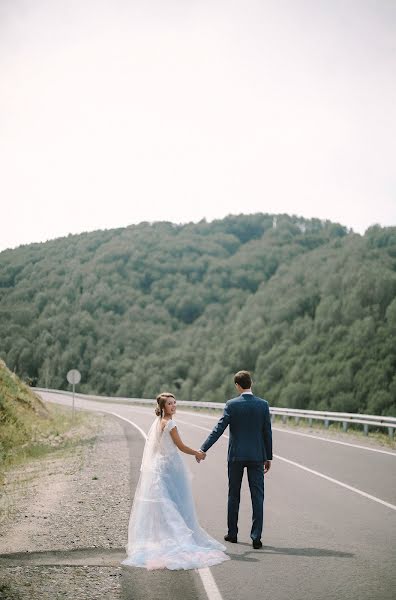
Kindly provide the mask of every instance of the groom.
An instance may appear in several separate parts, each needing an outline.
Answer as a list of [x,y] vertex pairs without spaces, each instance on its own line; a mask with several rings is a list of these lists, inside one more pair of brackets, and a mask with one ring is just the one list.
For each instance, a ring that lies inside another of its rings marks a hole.
[[228,534],[224,536],[225,540],[233,543],[237,543],[239,505],[240,501],[240,491],[244,470],[246,467],[251,497],[253,514],[251,533],[252,544],[254,549],[258,549],[262,547],[261,537],[263,525],[264,483],[264,473],[268,472],[271,466],[272,454],[272,433],[268,401],[253,395],[251,388],[252,380],[249,371],[240,371],[234,375],[234,383],[240,395],[226,403],[223,415],[201,447],[203,458],[208,449],[215,443],[229,424],[230,430],[228,452],[228,477],[229,481],[228,502]]

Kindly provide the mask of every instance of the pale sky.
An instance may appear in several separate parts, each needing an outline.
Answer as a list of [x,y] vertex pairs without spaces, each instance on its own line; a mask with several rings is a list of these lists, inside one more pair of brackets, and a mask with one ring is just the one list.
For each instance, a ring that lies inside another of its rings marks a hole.
[[396,225],[396,1],[389,0],[0,0],[0,250],[78,232],[124,226],[143,221],[167,220],[179,223],[253,212],[286,213],[337,221],[362,233],[370,224]]

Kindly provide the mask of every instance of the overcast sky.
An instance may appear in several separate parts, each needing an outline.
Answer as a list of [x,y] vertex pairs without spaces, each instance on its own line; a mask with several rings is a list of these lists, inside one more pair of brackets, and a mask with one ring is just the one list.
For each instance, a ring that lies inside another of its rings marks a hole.
[[177,223],[222,217],[230,213],[281,212],[338,221],[362,233],[370,224],[396,225],[395,163],[396,151],[396,1],[388,0],[0,0],[0,249],[83,231],[124,226],[142,221],[169,220]]

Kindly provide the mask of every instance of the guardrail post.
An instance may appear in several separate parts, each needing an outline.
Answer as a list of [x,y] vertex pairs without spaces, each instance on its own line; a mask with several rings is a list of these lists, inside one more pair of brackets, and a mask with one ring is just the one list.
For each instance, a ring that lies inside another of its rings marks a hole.
[[282,422],[285,424],[287,421],[287,415],[282,415]]
[[312,426],[313,420],[312,418],[309,418],[308,421],[309,426]]
[[301,417],[296,416],[295,419],[296,426],[299,422],[300,418]]
[[366,435],[367,436],[369,431],[369,427],[368,424],[364,424],[364,435]]
[[328,419],[326,419],[325,418],[324,423],[325,428],[329,428],[329,425],[330,423]]
[[343,420],[342,426],[343,424],[343,431],[346,432],[347,432],[348,426],[348,422],[344,421]]
[[394,428],[392,427],[388,427],[388,433],[390,438],[393,439],[394,435]]

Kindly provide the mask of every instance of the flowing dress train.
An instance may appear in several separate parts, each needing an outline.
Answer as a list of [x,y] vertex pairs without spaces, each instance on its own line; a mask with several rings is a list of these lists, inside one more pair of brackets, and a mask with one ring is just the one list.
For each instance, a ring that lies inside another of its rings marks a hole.
[[191,477],[186,467],[182,456],[171,437],[169,432],[177,425],[171,418],[161,433],[161,419],[158,417],[151,426],[144,450],[140,475],[132,507],[128,532],[127,557],[121,564],[151,569],[190,569],[206,567],[217,564],[230,558],[223,552],[226,548],[203,530],[198,523],[191,487]]

